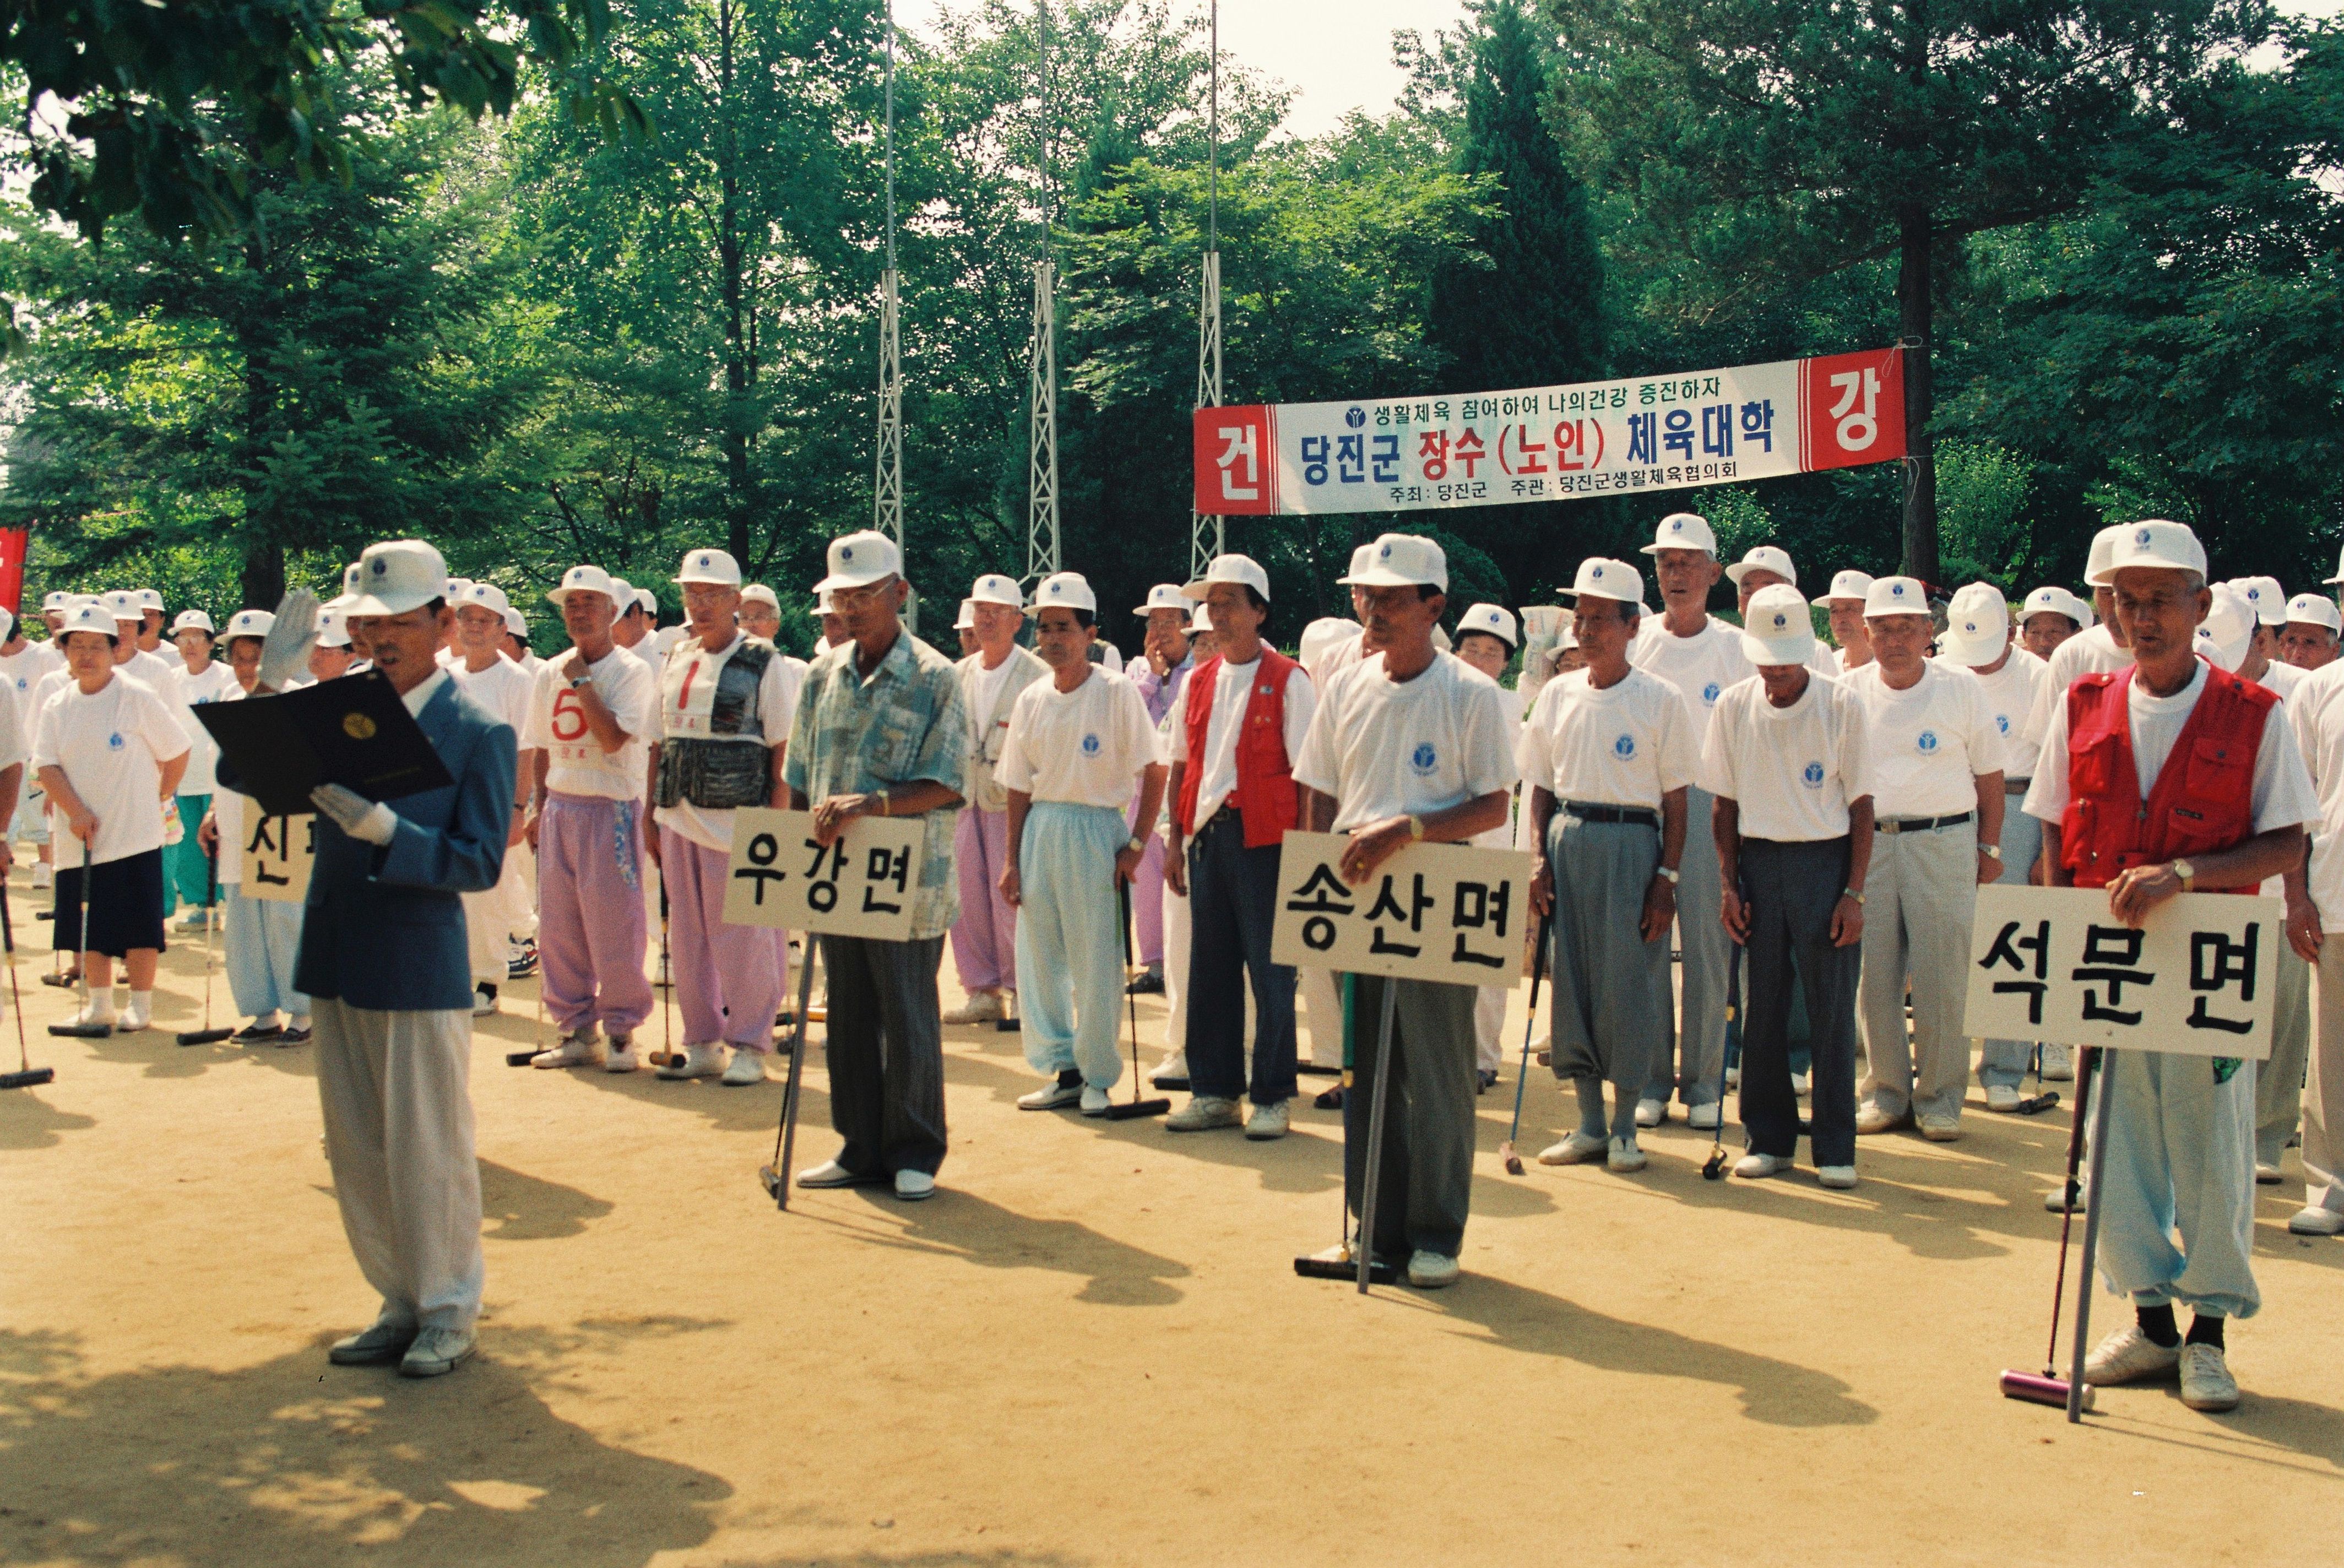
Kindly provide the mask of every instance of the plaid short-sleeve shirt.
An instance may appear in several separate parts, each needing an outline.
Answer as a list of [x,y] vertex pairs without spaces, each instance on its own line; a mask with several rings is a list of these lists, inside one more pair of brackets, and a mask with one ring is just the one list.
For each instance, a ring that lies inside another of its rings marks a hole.
[[[814,804],[832,795],[867,793],[926,779],[962,791],[968,723],[956,667],[937,650],[904,632],[868,678],[859,676],[853,642],[823,652],[810,667],[796,711],[784,768],[784,781]],[[925,813],[923,860],[912,935],[915,940],[943,936],[958,916],[953,845],[955,807]]]

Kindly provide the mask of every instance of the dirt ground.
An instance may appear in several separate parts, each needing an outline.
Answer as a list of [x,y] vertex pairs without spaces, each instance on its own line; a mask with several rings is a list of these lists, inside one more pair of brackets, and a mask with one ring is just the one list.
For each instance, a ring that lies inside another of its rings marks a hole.
[[[1972,1110],[1962,1143],[1865,1139],[1855,1192],[1824,1193],[1808,1173],[1756,1185],[1699,1179],[1709,1139],[1673,1121],[1641,1175],[1500,1166],[1515,1070],[1486,1099],[1463,1282],[1437,1294],[1298,1280],[1289,1259],[1337,1239],[1340,1179],[1338,1118],[1305,1108],[1278,1144],[1015,1110],[1034,1078],[1008,1033],[948,1031],[949,1157],[935,1199],[912,1206],[868,1190],[801,1194],[779,1215],[753,1175],[771,1152],[783,1090],[506,1068],[502,1054],[539,1038],[528,982],[478,1032],[473,1080],[487,1210],[488,1304],[476,1362],[428,1383],[326,1364],[324,1347],[372,1315],[335,1216],[307,1049],[174,1047],[201,1012],[201,948],[169,952],[157,1031],[98,1042],[48,1038],[69,996],[33,983],[45,952],[23,959],[35,1060],[56,1067],[55,1084],[0,1098],[0,1562],[90,1564],[985,1564],[1530,1562],[2253,1564],[2322,1559],[2344,1452],[2334,1334],[2344,1248],[2284,1233],[2301,1185],[2263,1189],[2258,1261],[2267,1310],[2231,1334],[2246,1406],[2227,1419],[2189,1413],[2171,1388],[2110,1391],[2087,1426],[1997,1396],[1996,1371],[2041,1357],[2058,1225],[2038,1204],[2065,1147],[2065,1111],[2029,1121]],[[1532,1150],[1567,1127],[1565,1094],[1535,1073],[1524,1124]],[[799,1148],[802,1166],[833,1152],[817,1053]],[[19,936],[47,943],[24,869],[12,885]],[[1163,1011],[1149,999],[1140,1019],[1152,1067]]]

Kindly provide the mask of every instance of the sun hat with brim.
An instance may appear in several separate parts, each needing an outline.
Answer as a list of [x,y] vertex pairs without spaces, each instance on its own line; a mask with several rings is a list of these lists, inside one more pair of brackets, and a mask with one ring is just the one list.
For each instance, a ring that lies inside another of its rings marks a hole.
[[1947,622],[1938,640],[1939,652],[1958,664],[1974,667],[1990,665],[2001,657],[2009,642],[2009,610],[2000,591],[1989,583],[1977,582],[1965,585],[1955,592],[1949,605]]
[[2080,628],[2089,625],[2090,608],[2068,591],[2056,585],[2044,585],[2031,592],[2022,603],[2020,613],[2021,623],[2036,613],[2056,613],[2067,617]]
[[700,549],[686,553],[673,580],[680,585],[707,585],[739,588],[743,581],[743,575],[738,563],[728,551],[713,549]]
[[636,590],[626,579],[612,574],[611,578],[611,596],[615,605],[619,606],[622,614],[633,605]]
[[770,606],[779,614],[780,602],[774,590],[768,585],[761,583],[751,583],[742,589],[742,599],[744,603],[753,601],[762,602]]
[[1664,517],[1657,526],[1653,543],[1642,547],[1641,553],[1655,555],[1665,550],[1679,549],[1701,551],[1715,556],[1717,546],[1714,531],[1704,517],[1690,512],[1678,512]]
[[2320,595],[2307,593],[2296,596],[2288,602],[2287,614],[2288,622],[2318,624],[2336,632],[2344,633],[2344,612],[2335,601]]
[[2113,586],[2116,573],[2124,570],[2152,569],[2193,572],[2203,577],[2207,564],[2204,549],[2192,530],[2186,525],[2164,520],[2149,519],[2118,528],[2110,548],[2107,565],[2088,578],[2093,586]]
[[[1193,602],[1206,599],[1210,585],[1217,583],[1233,583],[1250,587],[1265,602],[1270,599],[1267,572],[1249,557],[1241,554],[1230,553],[1217,556],[1210,562],[1204,576],[1183,586],[1183,594]],[[1339,580],[1346,582],[1356,581],[1352,576]]]
[[355,602],[345,607],[345,616],[395,616],[447,598],[448,580],[444,560],[438,550],[423,541],[411,539],[381,542],[369,546],[360,557],[359,595]]
[[64,611],[72,596],[68,592],[60,590],[50,592],[44,596],[41,608],[45,613],[51,611]]
[[1208,606],[1200,601],[1196,603],[1188,630],[1193,634],[1207,632],[1213,630],[1208,612]]
[[893,540],[878,531],[864,530],[831,541],[826,552],[827,576],[814,586],[819,593],[863,587],[901,575],[903,563],[900,550]]
[[1730,565],[1724,570],[1727,577],[1739,586],[1747,574],[1755,570],[1775,572],[1793,587],[1797,583],[1796,569],[1786,551],[1773,545],[1760,545],[1748,551],[1741,561]]
[[1158,583],[1150,587],[1146,603],[1135,609],[1135,615],[1144,618],[1159,610],[1177,611],[1186,616],[1188,610],[1188,602],[1180,585],[1176,583]]
[[69,634],[79,632],[102,633],[111,643],[121,635],[118,622],[103,604],[84,602],[68,612],[54,636],[61,643]]
[[1580,563],[1567,598],[1596,597],[1638,607],[1642,611],[1642,578],[1634,567],[1622,561],[1604,558],[1587,558]]
[[460,597],[458,608],[475,607],[491,610],[500,617],[505,610],[510,607],[509,598],[503,590],[495,584],[484,582],[476,582]]
[[1015,580],[1000,573],[983,573],[974,580],[969,596],[972,604],[994,604],[1022,611],[1026,607],[1025,594]]
[[1849,568],[1835,573],[1824,597],[1826,601],[1853,600],[1862,602],[1866,600],[1871,585],[1874,580],[1869,573]]
[[229,619],[226,638],[232,639],[246,637],[265,638],[273,632],[275,618],[273,612],[263,610],[248,609],[238,612]]
[[645,588],[637,588],[633,591],[635,605],[648,616],[656,617],[659,608],[657,597],[652,590]]
[[1096,602],[1095,592],[1082,574],[1068,572],[1054,574],[1036,586],[1032,605],[1026,613],[1038,620],[1041,612],[1047,608],[1062,608],[1096,613]]
[[559,606],[573,592],[599,593],[617,603],[611,580],[604,569],[590,564],[581,564],[569,569],[556,588],[548,592],[544,598]]
[[1298,644],[1298,661],[1307,668],[1314,666],[1333,648],[1348,639],[1359,635],[1364,629],[1355,621],[1340,617],[1323,617],[1312,621],[1303,629]]
[[975,629],[975,602],[972,599],[963,599],[954,624],[955,631],[972,631]]
[[180,612],[173,621],[170,631],[174,637],[183,631],[193,629],[210,634],[216,632],[217,628],[208,614],[199,610],[187,610]]
[[1926,616],[1930,613],[1925,587],[1919,580],[1904,575],[1876,579],[1867,593],[1864,612],[1866,619],[1900,614],[1915,614]]
[[507,608],[504,618],[507,632],[515,637],[526,640],[529,631],[529,623],[524,612],[516,608]]
[[1372,543],[1373,554],[1365,570],[1348,573],[1341,581],[1348,584],[1368,587],[1430,586],[1445,592],[1450,582],[1444,550],[1435,541],[1426,537],[1393,532],[1381,535]]
[[1510,649],[1521,646],[1515,616],[1504,607],[1490,603],[1478,603],[1469,608],[1460,618],[1456,631],[1459,638],[1470,633],[1480,633],[1494,636],[1504,642]]
[[103,595],[104,606],[116,621],[125,622],[143,622],[144,613],[134,591],[113,591]]
[[328,648],[345,648],[351,645],[344,613],[338,611],[323,610],[319,613],[317,624],[316,642],[318,646]]
[[1743,655],[1753,664],[1775,666],[1806,663],[1816,645],[1809,605],[1793,586],[1770,583],[1755,592],[1744,613],[1741,642]]

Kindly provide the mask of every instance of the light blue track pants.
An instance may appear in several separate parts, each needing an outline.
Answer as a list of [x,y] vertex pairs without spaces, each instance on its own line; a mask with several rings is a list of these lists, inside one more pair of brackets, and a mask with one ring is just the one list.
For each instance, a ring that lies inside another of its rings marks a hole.
[[[2042,822],[2018,809],[2019,795],[2007,795],[1999,846],[2003,852],[2002,869],[1995,885],[2026,885],[2041,847]],[[1981,1086],[2019,1086],[2032,1062],[2033,1042],[1987,1038],[1983,1040],[1977,1077]]]
[[292,978],[306,911],[301,905],[254,898],[243,894],[239,884],[222,884],[226,968],[237,1011],[247,1017],[260,1018],[280,1010],[297,1017],[310,1013],[309,998],[292,988]]
[[1015,950],[1024,1045],[1030,1066],[1047,1074],[1078,1067],[1086,1085],[1105,1090],[1116,1083],[1123,1068],[1116,1038],[1122,999],[1121,930],[1114,868],[1115,858],[1129,836],[1127,819],[1118,808],[1036,801],[1025,819],[1019,861],[1022,900],[1016,922]]
[[2243,1062],[2226,1081],[2218,1081],[2210,1057],[2117,1049],[2095,1091],[2109,1094],[2109,1136],[2102,1178],[2088,1199],[2101,1212],[2098,1264],[2110,1290],[2147,1306],[2177,1301],[2225,1318],[2250,1318],[2261,1302],[2251,1268],[2256,1063]]

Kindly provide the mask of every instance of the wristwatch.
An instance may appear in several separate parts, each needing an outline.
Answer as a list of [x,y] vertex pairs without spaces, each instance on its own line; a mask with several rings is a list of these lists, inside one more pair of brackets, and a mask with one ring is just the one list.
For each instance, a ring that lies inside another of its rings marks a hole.
[[1681,882],[1681,873],[1676,869],[1662,865],[1655,867],[1655,875],[1663,878],[1673,886]]
[[1130,852],[1144,853],[1147,845],[1147,841],[1144,836],[1135,835],[1127,839],[1127,847]]
[[1410,840],[1420,841],[1425,837],[1426,830],[1425,824],[1420,815],[1411,814],[1408,818]]
[[2176,858],[2170,862],[2170,867],[2179,881],[2184,893],[2193,891],[2194,868],[2187,859]]
[[1844,896],[1850,898],[1856,902],[1860,907],[1865,905],[1865,895],[1861,891],[1850,886],[1844,888]]
[[1999,846],[1995,845],[1982,845],[1978,847],[1981,853],[1998,861],[2002,859],[2002,852]]
[[591,684],[591,675],[588,674],[572,678],[569,683],[570,689],[576,690]]

